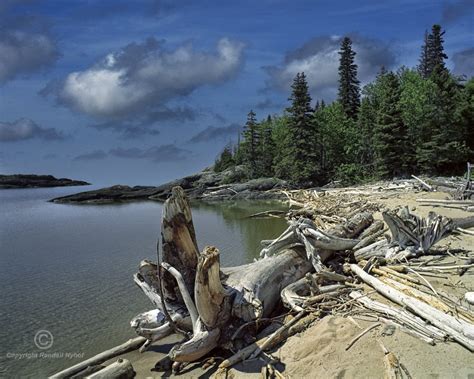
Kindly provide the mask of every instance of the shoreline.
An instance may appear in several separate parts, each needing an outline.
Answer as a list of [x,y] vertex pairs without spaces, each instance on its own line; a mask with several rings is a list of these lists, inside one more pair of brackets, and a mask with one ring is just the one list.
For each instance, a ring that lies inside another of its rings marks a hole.
[[[383,334],[387,327],[374,330],[369,333],[349,350],[346,348],[358,334],[371,323],[366,320],[356,317],[355,323],[347,318],[336,315],[326,315],[314,323],[303,332],[289,338],[272,352],[273,356],[278,356],[280,361],[274,365],[281,373],[295,377],[361,377],[374,378],[383,376],[384,370],[383,360],[385,355],[380,348],[379,341],[395,353],[413,377],[432,375],[463,377],[474,371],[471,353],[458,344],[451,342],[440,342],[432,346],[408,334],[397,327]],[[383,208],[395,208],[401,206],[407,206],[424,217],[431,211],[452,218],[467,217],[471,214],[464,210],[424,206],[417,202],[416,198],[432,198],[441,199],[447,196],[447,192],[428,192],[398,189],[391,193],[383,192],[373,194],[372,199]],[[138,376],[163,375],[172,376],[171,366],[162,360],[179,339],[173,335],[151,345],[146,352],[140,353],[135,350],[107,360],[104,364],[109,364],[121,358],[130,360]],[[462,277],[455,273],[447,275],[447,279],[428,279],[437,289],[441,288],[457,298],[461,297],[466,288],[472,288],[474,284],[474,276],[469,272]],[[255,360],[248,362],[243,362],[233,366],[227,374],[235,378],[255,378],[260,376],[260,371],[265,365],[264,361]],[[472,247],[472,236],[451,234],[439,245],[446,246],[453,251],[460,249],[466,252]],[[179,375],[183,377],[208,377],[214,373],[216,365],[204,368],[201,362],[191,362]],[[353,365],[368,353],[371,357],[371,365]],[[356,187],[345,192],[355,192],[360,194],[368,191],[362,187]],[[451,261],[453,256],[445,254],[437,264],[443,264],[444,259]],[[373,213],[375,220],[381,220],[381,214],[379,209]],[[433,258],[427,254],[420,257],[422,263]],[[454,257],[456,264],[461,264],[466,257]],[[386,299],[379,295],[375,295],[376,300],[387,303]],[[455,280],[459,281],[455,288],[449,285]],[[344,188],[335,192],[344,193]],[[420,359],[427,363],[420,365]]]

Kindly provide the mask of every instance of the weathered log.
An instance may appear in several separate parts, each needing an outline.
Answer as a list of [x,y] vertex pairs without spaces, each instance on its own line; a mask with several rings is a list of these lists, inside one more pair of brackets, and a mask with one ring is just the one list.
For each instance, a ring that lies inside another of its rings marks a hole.
[[365,282],[370,285],[387,298],[408,309],[431,323],[447,333],[463,346],[467,348],[471,351],[474,351],[474,325],[444,313],[421,301],[406,295],[385,284],[367,273],[357,265],[351,264],[351,270]]
[[391,318],[398,323],[416,331],[421,334],[430,338],[442,341],[447,338],[447,334],[436,327],[426,322],[422,319],[403,309],[399,309],[392,306],[375,301],[357,291],[353,291],[348,295],[353,299],[365,306],[366,308],[374,311]]
[[432,199],[416,199],[416,201],[422,203],[441,204],[459,205],[463,205],[467,206],[470,205],[474,205],[474,200],[452,200]]
[[97,365],[102,363],[108,360],[131,350],[137,349],[141,345],[147,340],[143,337],[137,337],[128,341],[111,349],[105,351],[90,358],[75,365],[53,375],[49,378],[54,379],[67,378],[83,370],[89,366]]
[[[181,187],[174,187],[170,198],[164,202],[161,228],[163,261],[175,268],[183,277],[187,289],[190,294],[194,294],[194,280],[199,253],[192,218],[191,208],[183,190]],[[173,277],[169,274],[163,274],[163,281],[162,288],[167,302],[180,301],[180,292]]]
[[118,359],[117,361],[107,366],[101,370],[85,377],[85,379],[130,379],[135,377],[135,372],[132,365],[130,361],[126,359]]
[[418,177],[414,175],[411,175],[412,177],[413,178],[422,184],[422,186],[428,190],[428,191],[432,191],[434,190],[432,186],[431,186],[427,183]]

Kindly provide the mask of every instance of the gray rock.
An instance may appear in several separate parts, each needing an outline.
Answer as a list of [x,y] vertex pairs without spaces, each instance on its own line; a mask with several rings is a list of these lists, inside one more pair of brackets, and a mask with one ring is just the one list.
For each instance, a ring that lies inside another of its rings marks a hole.
[[242,199],[281,199],[282,195],[276,191],[267,191],[288,186],[285,181],[274,178],[260,178],[241,183],[228,182],[242,177],[245,172],[244,167],[240,166],[218,173],[208,168],[199,173],[175,180],[156,187],[149,187],[139,186],[133,187],[118,185],[93,191],[84,192],[51,200],[57,203],[75,203],[98,204],[146,200],[163,201],[167,199],[171,193],[171,189],[176,186],[181,186],[190,199],[199,199],[207,201],[216,201]]
[[32,188],[49,187],[79,186],[89,185],[91,184],[84,181],[73,180],[65,178],[55,178],[54,176],[50,175],[14,174],[16,175],[0,175],[0,189]]

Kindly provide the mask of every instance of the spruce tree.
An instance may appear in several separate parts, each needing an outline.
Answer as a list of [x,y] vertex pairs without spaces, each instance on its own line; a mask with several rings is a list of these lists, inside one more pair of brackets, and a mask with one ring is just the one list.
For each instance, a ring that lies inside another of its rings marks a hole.
[[392,71],[378,78],[380,81],[380,87],[378,111],[376,117],[376,127],[374,136],[375,164],[376,174],[382,178],[390,178],[401,175],[406,174],[406,170],[404,158],[405,156],[406,129],[403,123],[401,111],[399,103],[400,97],[400,87],[398,78]]
[[428,61],[429,61],[428,47],[429,43],[429,35],[428,31],[425,31],[424,39],[424,43],[423,43],[420,57],[419,62],[417,69],[422,78],[428,78],[429,74],[429,73],[428,69],[430,65]]
[[288,164],[289,179],[296,183],[303,183],[308,184],[316,179],[318,162],[318,152],[313,148],[317,142],[317,135],[312,121],[313,111],[311,107],[311,99],[305,74],[299,72],[294,79],[292,86],[292,93],[290,97],[291,105],[287,110],[289,117],[288,127],[289,129],[289,137],[286,144]]
[[244,127],[243,134],[244,140],[242,143],[242,148],[243,152],[242,157],[243,162],[247,167],[249,171],[249,176],[252,178],[259,176],[259,153],[258,149],[259,143],[259,131],[255,113],[252,109],[248,114],[246,123]]
[[446,70],[444,60],[448,58],[444,51],[444,47],[443,45],[444,41],[443,37],[446,31],[442,31],[441,26],[437,24],[432,26],[432,31],[430,35],[429,46],[428,50],[429,58],[429,64],[428,71],[430,75],[434,70],[437,67],[442,70]]
[[444,60],[448,58],[444,51],[444,47],[443,45],[444,41],[443,37],[445,33],[442,29],[440,25],[436,24],[432,26],[431,33],[425,32],[424,45],[423,43],[418,70],[421,76],[426,79],[432,74],[436,67],[438,67],[443,70],[446,69]]
[[357,78],[357,66],[355,63],[355,52],[352,48],[352,40],[348,37],[344,37],[342,41],[339,53],[340,57],[339,74],[339,86],[338,99],[347,115],[352,118],[356,117],[360,103],[360,91],[359,82]]
[[271,116],[269,115],[266,120],[260,123],[260,137],[259,150],[260,156],[261,168],[260,166],[261,175],[268,177],[273,176],[273,161],[275,153],[275,144],[273,140],[273,122]]

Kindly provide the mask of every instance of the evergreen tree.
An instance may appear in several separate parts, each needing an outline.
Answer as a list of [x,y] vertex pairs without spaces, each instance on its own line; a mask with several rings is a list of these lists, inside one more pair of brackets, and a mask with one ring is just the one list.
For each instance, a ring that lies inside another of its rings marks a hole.
[[443,66],[437,65],[429,77],[435,85],[435,90],[433,97],[432,111],[427,122],[429,126],[429,134],[425,137],[424,141],[420,146],[417,152],[418,160],[424,172],[431,174],[435,173],[444,174],[451,174],[457,172],[462,169],[469,154],[465,139],[465,130],[460,120],[456,119],[456,114],[458,105],[461,101],[461,93],[460,88],[455,78]]
[[338,99],[347,115],[352,118],[356,117],[360,103],[360,91],[359,82],[357,78],[357,66],[355,63],[355,57],[356,53],[352,49],[352,42],[349,37],[344,37],[341,43],[341,47],[339,53],[340,57],[339,74],[339,88]]
[[318,154],[313,147],[317,142],[317,136],[312,119],[311,96],[310,96],[305,74],[299,72],[294,79],[292,86],[292,93],[289,99],[292,103],[287,110],[289,118],[288,122],[289,134],[289,138],[286,142],[285,148],[287,152],[286,156],[287,160],[285,163],[288,167],[289,179],[296,183],[305,183],[312,182],[317,176]]
[[243,134],[244,140],[242,143],[242,157],[243,163],[247,166],[249,171],[250,177],[257,177],[259,174],[259,153],[258,149],[259,145],[259,134],[258,125],[256,119],[256,114],[251,109],[248,114],[246,124],[245,123]]
[[379,77],[380,85],[380,95],[378,111],[376,117],[376,127],[374,137],[375,163],[375,169],[378,176],[382,178],[388,178],[405,174],[406,168],[404,159],[405,155],[406,137],[406,129],[403,123],[399,102],[400,98],[400,87],[398,77],[392,72]]
[[432,26],[431,33],[425,33],[425,39],[420,58],[420,62],[418,69],[423,78],[428,78],[432,74],[436,67],[438,67],[443,70],[446,70],[445,64],[444,60],[448,58],[444,51],[444,47],[443,45],[444,41],[443,37],[445,33],[442,29],[440,25],[436,24]]
[[225,147],[218,157],[215,162],[214,169],[215,172],[221,172],[235,165],[233,157],[232,148],[230,144],[229,144],[225,146]]
[[273,176],[273,161],[275,153],[275,144],[273,138],[273,122],[271,116],[269,115],[266,120],[260,123],[260,148],[259,150],[261,166],[260,169],[262,175],[268,177]]
[[418,72],[422,78],[428,78],[429,74],[428,67],[430,66],[428,62],[429,58],[428,50],[429,40],[429,35],[428,31],[425,30],[424,41],[422,47],[418,68],[417,66]]

